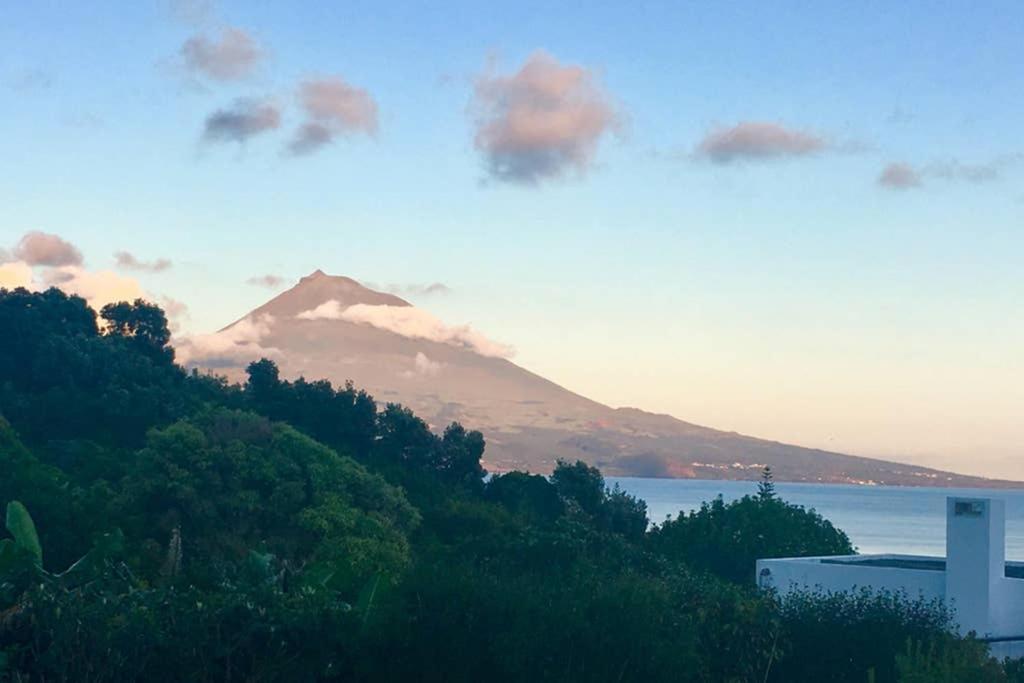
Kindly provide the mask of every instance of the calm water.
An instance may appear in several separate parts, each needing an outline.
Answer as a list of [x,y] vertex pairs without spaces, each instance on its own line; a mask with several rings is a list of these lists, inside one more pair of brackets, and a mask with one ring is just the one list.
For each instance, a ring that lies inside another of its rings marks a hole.
[[[958,489],[776,483],[777,492],[784,500],[814,509],[847,533],[861,553],[897,553],[935,555],[945,555],[945,500],[948,495],[1000,498],[1006,502],[1006,527],[1007,559],[1024,560],[1024,490]],[[623,489],[647,501],[650,520],[660,522],[668,516],[698,508],[702,502],[720,495],[727,501],[755,492],[757,484],[752,482],[679,480],[609,477],[609,485],[618,482]]]

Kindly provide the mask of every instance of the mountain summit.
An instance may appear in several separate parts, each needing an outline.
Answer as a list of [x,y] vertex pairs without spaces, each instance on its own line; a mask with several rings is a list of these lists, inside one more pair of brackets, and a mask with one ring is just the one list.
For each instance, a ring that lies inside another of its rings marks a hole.
[[410,303],[394,295],[373,290],[348,277],[328,275],[318,268],[311,274],[301,278],[295,286],[277,296],[253,311],[249,315],[269,314],[276,317],[285,318],[293,317],[329,301],[337,301],[342,308],[358,304],[370,305],[411,306]]
[[219,333],[226,345],[243,350],[231,368],[222,363],[208,366],[239,379],[246,364],[264,354],[275,358],[284,377],[326,378],[338,384],[350,379],[382,403],[398,402],[411,408],[437,430],[454,421],[484,432],[487,441],[486,462],[492,472],[519,468],[548,473],[558,459],[585,460],[611,475],[757,480],[766,464],[780,481],[965,486],[999,486],[1002,482],[784,444],[698,426],[670,417],[627,408],[615,409],[580,396],[509,361],[506,348],[466,326],[450,326],[399,297],[371,289],[350,278],[328,275],[319,269]]

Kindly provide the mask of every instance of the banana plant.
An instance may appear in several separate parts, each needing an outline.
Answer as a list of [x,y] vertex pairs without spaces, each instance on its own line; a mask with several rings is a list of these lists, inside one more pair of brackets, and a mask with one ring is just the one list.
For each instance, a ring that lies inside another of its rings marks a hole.
[[6,528],[12,537],[0,540],[0,611],[16,607],[20,597],[32,582],[51,583],[65,589],[79,588],[110,574],[106,571],[114,567],[117,578],[135,581],[123,564],[115,564],[115,560],[123,552],[123,534],[118,530],[103,535],[96,540],[92,549],[63,572],[51,573],[43,569],[43,551],[35,525],[30,514],[23,504],[18,501],[12,501],[6,507]]
[[6,514],[6,527],[14,539],[0,539],[0,575],[16,563],[28,560],[36,567],[42,567],[42,549],[34,523],[29,513],[23,504],[17,501],[13,501],[8,504]]
[[10,606],[17,598],[36,574],[42,571],[42,550],[33,520],[24,505],[16,500],[8,504],[6,512],[6,528],[13,538],[0,539],[0,610]]

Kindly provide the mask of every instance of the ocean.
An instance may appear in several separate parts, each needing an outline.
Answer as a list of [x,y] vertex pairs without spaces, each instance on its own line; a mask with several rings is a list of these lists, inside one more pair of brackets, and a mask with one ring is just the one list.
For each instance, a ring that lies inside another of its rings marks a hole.
[[[846,533],[860,553],[896,553],[945,556],[945,499],[951,495],[1003,499],[1006,505],[1006,533],[1007,559],[1024,561],[1024,490],[1007,490],[839,485],[776,482],[777,494],[786,501],[814,509]],[[608,486],[618,483],[625,491],[646,501],[651,522],[660,523],[668,516],[674,517],[681,511],[688,512],[719,495],[728,501],[756,492],[757,482],[632,478],[607,477]]]

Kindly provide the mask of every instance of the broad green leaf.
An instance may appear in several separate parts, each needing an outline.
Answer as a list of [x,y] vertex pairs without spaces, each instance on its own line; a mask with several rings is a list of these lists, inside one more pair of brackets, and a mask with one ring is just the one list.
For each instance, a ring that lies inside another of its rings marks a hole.
[[13,537],[16,545],[30,554],[33,558],[37,566],[42,566],[42,550],[34,523],[29,513],[23,504],[17,501],[12,501],[7,505],[6,527]]
[[9,572],[14,569],[18,560],[18,554],[16,550],[14,542],[9,539],[2,539],[0,542],[0,580]]

